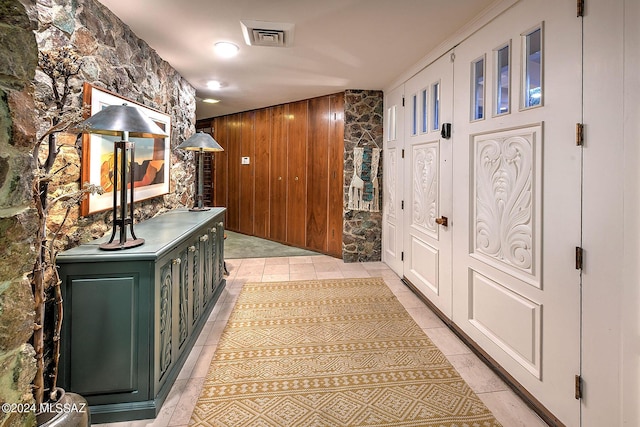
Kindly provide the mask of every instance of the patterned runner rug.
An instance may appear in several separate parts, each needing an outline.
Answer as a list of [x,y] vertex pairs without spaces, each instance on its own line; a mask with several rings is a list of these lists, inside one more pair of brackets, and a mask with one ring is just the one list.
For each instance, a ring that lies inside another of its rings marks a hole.
[[191,426],[252,427],[425,426],[473,427],[500,426],[491,413],[409,315],[381,278],[367,278],[245,284],[219,344],[190,422]]

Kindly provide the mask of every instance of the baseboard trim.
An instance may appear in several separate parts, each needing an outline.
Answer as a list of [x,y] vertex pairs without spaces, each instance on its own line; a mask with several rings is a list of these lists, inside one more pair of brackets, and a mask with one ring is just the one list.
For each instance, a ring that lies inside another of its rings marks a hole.
[[474,341],[457,325],[442,312],[405,277],[403,277],[402,282],[443,321],[446,326],[459,338],[494,372],[546,423],[551,427],[566,427],[563,423],[517,381]]

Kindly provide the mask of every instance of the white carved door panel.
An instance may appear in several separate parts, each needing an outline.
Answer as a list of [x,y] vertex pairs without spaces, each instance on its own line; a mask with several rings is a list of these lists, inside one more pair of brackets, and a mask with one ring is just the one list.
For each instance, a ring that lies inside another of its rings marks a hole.
[[576,146],[575,125],[581,121],[581,21],[576,17],[575,2],[539,1],[520,1],[456,47],[455,82],[454,200],[453,283],[453,321],[566,426],[577,426],[580,422],[580,401],[575,399],[575,375],[580,374],[580,271],[576,269],[575,250],[581,242],[581,148]]
[[451,56],[447,54],[405,83],[405,140],[404,181],[405,185],[404,208],[405,239],[404,244],[404,275],[419,292],[428,299],[446,316],[451,317],[452,292],[451,288],[452,196],[451,139],[442,137],[441,128],[443,124],[451,122],[453,106],[453,68]]
[[385,95],[385,122],[383,160],[383,179],[384,193],[382,241],[383,247],[383,260],[398,276],[403,277],[402,243],[403,239],[402,203],[403,191],[403,176],[401,172],[402,160],[402,152],[404,148],[404,108],[402,104],[404,93],[404,84]]

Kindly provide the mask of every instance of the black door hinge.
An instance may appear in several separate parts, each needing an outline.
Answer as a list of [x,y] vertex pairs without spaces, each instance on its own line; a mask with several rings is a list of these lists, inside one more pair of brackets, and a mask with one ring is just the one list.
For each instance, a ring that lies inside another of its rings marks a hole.
[[577,17],[582,17],[584,16],[585,0],[577,0]]
[[401,203],[401,209],[404,210],[404,200],[402,200]]
[[405,104],[405,99],[403,95],[402,100],[402,105],[404,108]]
[[580,247],[576,247],[575,261],[576,269],[579,270],[583,269],[583,249]]
[[405,151],[403,148],[401,151],[401,158],[405,159],[404,158],[405,156]]
[[576,145],[579,146],[583,146],[584,144],[584,124],[580,123],[576,123]]
[[575,396],[575,400],[580,400],[583,396],[583,384],[582,379],[580,375],[575,375],[575,387],[574,385],[575,391],[574,390]]
[[404,252],[401,252],[401,261],[404,261]]

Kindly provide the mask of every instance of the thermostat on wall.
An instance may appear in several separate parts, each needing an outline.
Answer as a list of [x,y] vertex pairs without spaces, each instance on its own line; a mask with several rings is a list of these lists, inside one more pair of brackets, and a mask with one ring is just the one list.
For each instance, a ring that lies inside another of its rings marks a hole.
[[250,164],[250,157],[242,157],[241,160],[241,164],[246,165]]

